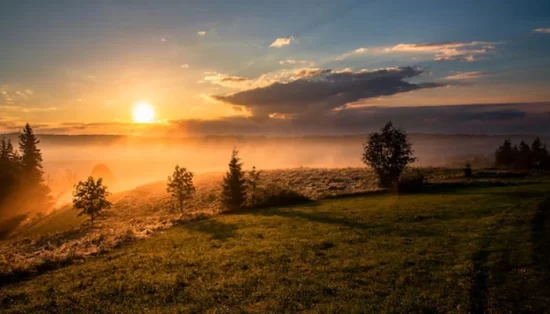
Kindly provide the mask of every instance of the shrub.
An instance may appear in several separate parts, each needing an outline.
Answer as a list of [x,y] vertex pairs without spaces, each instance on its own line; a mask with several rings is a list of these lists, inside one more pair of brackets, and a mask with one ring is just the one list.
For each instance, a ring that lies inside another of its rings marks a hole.
[[395,185],[398,181],[402,173],[407,166],[416,160],[413,156],[412,144],[409,141],[406,132],[400,129],[393,127],[392,123],[388,122],[381,130],[381,132],[370,135],[368,141],[364,144],[363,161],[366,165],[370,166],[378,176],[379,184],[382,187],[390,187]]
[[473,174],[472,170],[471,165],[470,163],[466,163],[463,169],[464,177],[469,178],[471,178]]
[[397,184],[397,190],[402,193],[407,193],[419,191],[423,186],[426,180],[425,175],[419,170],[410,170],[405,172],[400,178]]
[[278,185],[274,184],[270,184],[263,188],[259,188],[256,196],[254,199],[254,203],[249,204],[249,208],[262,208],[280,206],[290,205],[302,203],[311,201],[309,198],[287,187],[282,187]]

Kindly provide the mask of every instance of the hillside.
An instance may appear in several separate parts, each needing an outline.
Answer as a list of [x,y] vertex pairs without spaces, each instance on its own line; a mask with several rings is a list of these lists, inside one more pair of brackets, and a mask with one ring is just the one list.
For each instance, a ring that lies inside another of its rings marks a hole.
[[0,292],[0,303],[7,313],[37,312],[219,312],[274,313],[302,311],[328,313],[345,312],[431,313],[530,312],[541,313],[550,307],[550,296],[547,284],[549,269],[548,227],[550,204],[548,197],[550,182],[542,178],[527,180],[439,183],[432,186],[434,193],[403,195],[388,194],[320,200],[304,206],[275,208],[175,222],[170,230],[111,252],[23,281],[4,286]]

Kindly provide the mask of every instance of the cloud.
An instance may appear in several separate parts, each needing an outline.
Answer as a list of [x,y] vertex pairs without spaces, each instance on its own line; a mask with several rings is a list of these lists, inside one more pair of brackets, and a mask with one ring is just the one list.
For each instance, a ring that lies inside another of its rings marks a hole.
[[212,84],[225,87],[242,89],[249,85],[244,83],[249,83],[250,79],[245,77],[237,76],[233,76],[221,73],[215,72],[205,72],[206,76],[204,77],[202,81],[211,83]]
[[499,43],[482,41],[462,42],[457,41],[453,42],[433,43],[402,43],[391,47],[373,48],[367,48],[363,47],[344,53],[335,59],[339,61],[352,57],[365,54],[378,54],[376,55],[391,53],[426,54],[431,54],[434,61],[464,61],[471,62],[476,60],[481,56],[494,52]]
[[307,60],[303,60],[289,59],[285,59],[287,60],[283,60],[279,61],[279,64],[283,65],[285,64],[289,64],[293,65],[298,64],[306,64],[313,65],[314,63]]
[[534,29],[533,32],[535,33],[550,34],[550,28],[536,28],[538,29]]
[[448,76],[444,79],[451,80],[471,80],[483,77],[487,75],[487,73],[480,71],[471,71],[473,72],[468,72],[456,73]]
[[207,32],[205,31],[198,31],[197,34],[199,36],[205,36]]
[[[547,125],[549,116],[540,112],[550,112],[550,103],[505,103],[501,104],[485,104],[409,107],[371,107],[327,112],[322,115],[309,116],[275,113],[268,119],[259,120],[247,117],[230,117],[214,120],[200,120],[196,119],[171,121],[162,124],[142,125],[115,123],[94,123],[90,124],[72,123],[39,127],[37,133],[104,134],[136,134],[140,132],[150,135],[179,134],[186,136],[225,135],[279,135],[283,136],[296,135],[320,135],[363,134],[378,130],[387,121],[392,120],[394,124],[404,128],[410,133],[485,134],[529,134],[550,135]],[[21,127],[22,123],[16,124],[10,123],[12,127]]]
[[355,55],[358,55],[363,54],[369,51],[369,49],[367,48],[361,47],[349,52],[347,52],[337,57],[336,60],[340,61],[346,59]]
[[0,111],[9,112],[27,113],[36,112],[47,112],[56,111],[59,109],[56,107],[29,107],[25,106],[9,105],[0,105]]
[[187,64],[183,64],[180,66],[182,69],[186,69],[189,68],[189,65]]
[[422,89],[444,86],[437,83],[411,83],[404,80],[420,76],[424,72],[421,68],[405,67],[400,67],[370,71],[366,70],[354,71],[349,70],[343,71],[336,71],[328,69],[306,69],[299,71],[289,82],[276,82],[267,86],[247,90],[227,95],[215,95],[214,98],[235,105],[242,105],[249,109],[255,118],[266,118],[274,114],[289,116],[312,115],[324,114],[344,105],[362,99],[385,96]]
[[290,44],[295,41],[295,37],[291,36],[287,38],[277,38],[269,47],[279,48]]
[[434,54],[434,60],[437,61],[469,61],[467,62],[475,61],[477,57],[494,51],[496,46],[499,43],[480,41],[473,41],[471,42],[457,42],[435,43],[409,44],[399,44],[395,46],[383,49],[386,52],[417,53],[422,54]]

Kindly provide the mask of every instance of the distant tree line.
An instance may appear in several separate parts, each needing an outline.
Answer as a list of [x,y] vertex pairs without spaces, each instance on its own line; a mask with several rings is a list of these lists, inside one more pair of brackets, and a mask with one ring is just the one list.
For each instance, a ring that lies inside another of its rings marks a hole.
[[530,146],[522,140],[519,146],[512,145],[511,141],[507,139],[495,152],[495,166],[512,169],[523,170],[527,170],[531,169],[536,170],[550,170],[550,156],[545,144],[537,137]]
[[41,210],[46,209],[51,206],[50,190],[45,183],[42,167],[42,155],[38,145],[40,142],[36,137],[30,125],[26,124],[19,136],[18,149],[16,150],[10,140],[3,137],[0,138],[0,219],[40,209]]

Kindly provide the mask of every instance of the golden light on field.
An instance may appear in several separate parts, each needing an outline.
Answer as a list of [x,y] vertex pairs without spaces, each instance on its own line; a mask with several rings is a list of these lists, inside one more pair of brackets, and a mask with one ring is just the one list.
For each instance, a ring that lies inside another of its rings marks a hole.
[[139,123],[151,123],[153,122],[155,118],[155,114],[154,107],[151,105],[147,103],[139,103],[134,106],[133,111],[133,118],[134,122]]

